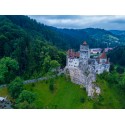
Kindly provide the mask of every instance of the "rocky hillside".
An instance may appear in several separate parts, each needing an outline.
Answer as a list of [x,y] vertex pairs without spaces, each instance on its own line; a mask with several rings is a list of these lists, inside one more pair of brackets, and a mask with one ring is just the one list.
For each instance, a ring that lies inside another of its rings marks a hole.
[[71,68],[69,67],[65,67],[65,73],[67,76],[68,74],[70,78],[73,83],[78,84],[82,87],[85,87],[87,94],[89,97],[93,97],[95,94],[99,95],[101,91],[99,87],[95,84],[94,83],[96,80],[96,75],[94,71],[91,66],[87,65],[85,65],[81,63],[82,68],[80,67]]

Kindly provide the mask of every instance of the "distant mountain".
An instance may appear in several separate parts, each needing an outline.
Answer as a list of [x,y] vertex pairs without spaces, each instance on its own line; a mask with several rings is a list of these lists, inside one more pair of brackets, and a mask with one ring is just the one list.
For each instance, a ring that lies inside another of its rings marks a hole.
[[80,29],[58,29],[57,28],[53,29],[54,31],[59,33],[61,37],[66,38],[67,44],[67,45],[72,47],[73,48],[79,49],[78,48],[80,43],[81,44],[84,40],[87,41],[90,47],[90,48],[97,47],[105,48],[106,47],[114,47],[122,45],[125,43],[125,40],[121,38],[124,38],[122,37],[117,35],[112,33],[112,32],[104,30],[105,29],[96,29],[92,28]]
[[120,36],[121,35],[125,35],[125,31],[117,30],[110,30],[108,31],[112,33],[112,34]]
[[103,29],[97,29],[92,28],[82,29],[61,29],[49,26],[47,26],[43,24],[38,23],[34,20],[29,18],[30,17],[24,16],[5,16],[15,24],[19,26],[24,29],[32,35],[30,36],[38,36],[43,39],[44,39],[49,42],[53,45],[54,45],[61,49],[66,50],[70,48],[78,49],[80,44],[84,41],[87,41],[90,47],[91,48],[95,47],[99,47],[103,48],[109,46],[109,47],[113,47],[118,46],[125,43],[125,39],[123,35],[123,34],[120,36],[112,31],[107,31]]
[[111,33],[117,36],[118,39],[119,37],[120,44],[125,45],[125,31],[115,30],[110,30]]
[[98,42],[102,48],[107,45],[107,46],[112,47],[120,45],[120,42],[118,37],[110,32],[103,29],[98,29],[88,28],[83,31],[87,32],[90,36],[90,37],[94,38],[97,42],[98,40]]
[[101,29],[96,29],[92,28],[82,29],[76,30],[78,29],[56,29],[58,28],[54,29],[53,30],[59,33],[61,37],[62,37],[67,40],[67,45],[72,48],[78,49],[79,47],[79,43],[80,45],[83,41],[87,41],[88,45],[89,43],[90,48],[100,47],[102,48],[109,47],[113,47],[118,46],[123,44],[125,40],[123,41],[121,41],[120,37],[114,34],[109,31],[108,31]]

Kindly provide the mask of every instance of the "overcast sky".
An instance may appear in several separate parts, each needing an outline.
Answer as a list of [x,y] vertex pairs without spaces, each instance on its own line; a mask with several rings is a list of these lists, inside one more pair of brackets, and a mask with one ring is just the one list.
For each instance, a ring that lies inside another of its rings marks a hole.
[[76,29],[91,28],[89,27],[94,28],[99,28],[109,30],[125,30],[125,15],[123,16],[105,16],[107,15],[103,16],[89,16],[73,15],[38,15],[32,16],[30,15],[29,17],[38,20],[36,21],[47,25],[56,27],[61,28],[71,28]]

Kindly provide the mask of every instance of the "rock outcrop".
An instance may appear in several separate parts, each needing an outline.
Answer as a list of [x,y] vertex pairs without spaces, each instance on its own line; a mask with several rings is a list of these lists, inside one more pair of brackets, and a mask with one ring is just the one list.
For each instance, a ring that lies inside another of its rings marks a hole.
[[69,75],[71,79],[72,82],[76,84],[83,85],[86,89],[88,96],[92,97],[96,94],[99,95],[100,93],[100,88],[96,85],[94,83],[96,80],[96,73],[95,73],[93,68],[92,67],[92,66],[85,64],[80,63],[79,67],[72,67],[74,68],[69,67],[65,67],[65,73]]

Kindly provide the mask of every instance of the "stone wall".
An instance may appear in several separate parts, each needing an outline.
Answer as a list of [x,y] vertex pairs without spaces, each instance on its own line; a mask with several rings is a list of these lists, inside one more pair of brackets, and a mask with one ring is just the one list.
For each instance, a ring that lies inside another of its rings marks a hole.
[[[70,77],[72,82],[76,84],[83,85],[86,89],[88,96],[93,97],[95,93],[96,94],[99,95],[100,93],[100,88],[93,83],[94,82],[96,81],[96,73],[94,72],[95,70],[89,65],[85,65],[83,64],[82,66],[82,63],[80,67],[70,68],[72,67],[65,67],[65,71],[68,71],[68,73]],[[83,68],[80,68],[81,67]]]

